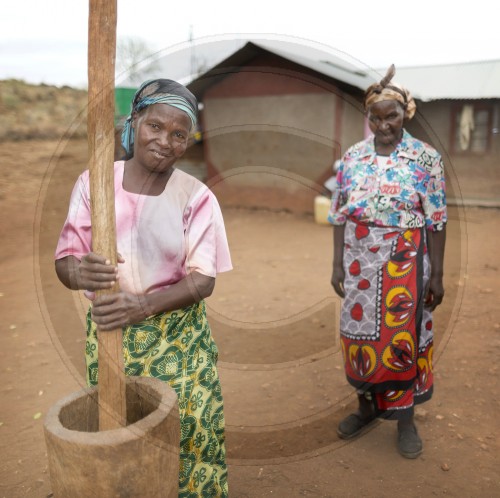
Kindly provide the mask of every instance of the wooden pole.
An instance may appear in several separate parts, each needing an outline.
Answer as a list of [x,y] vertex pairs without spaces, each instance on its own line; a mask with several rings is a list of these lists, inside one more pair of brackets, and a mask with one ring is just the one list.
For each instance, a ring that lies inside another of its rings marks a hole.
[[[88,135],[91,207],[92,245],[93,251],[108,258],[113,265],[117,265],[116,228],[114,193],[114,87],[116,44],[117,0],[89,0],[88,75]],[[107,332],[98,333],[99,392],[99,431],[121,427],[126,424],[126,411],[125,380],[122,345],[122,329]],[[113,293],[119,290],[117,285],[108,291],[100,291],[96,294]]]

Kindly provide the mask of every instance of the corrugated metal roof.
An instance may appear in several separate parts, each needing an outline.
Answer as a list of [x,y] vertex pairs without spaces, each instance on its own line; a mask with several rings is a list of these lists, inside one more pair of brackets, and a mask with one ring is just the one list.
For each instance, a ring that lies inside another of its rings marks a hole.
[[358,88],[364,91],[375,80],[368,70],[360,66],[350,62],[332,53],[302,44],[269,40],[265,42],[252,41],[253,44],[277,55],[327,76]]
[[[413,96],[423,101],[429,101],[441,99],[479,99],[500,98],[500,60],[493,60],[464,63],[413,67],[396,67],[395,81],[405,86],[412,92]],[[379,72],[384,74],[385,69]]]
[[[267,51],[328,77],[363,91],[372,83],[381,79],[387,68],[372,69],[345,54],[314,44],[308,44],[306,40],[289,41],[266,39],[254,39],[250,40],[224,40],[216,43],[208,42],[206,47],[196,47],[198,53],[210,53],[210,60],[216,61],[218,56],[226,57],[222,61],[210,66],[209,70],[188,82],[188,87],[200,97],[207,88],[226,76],[228,69],[235,70],[251,61],[259,51]],[[395,81],[408,87],[414,96],[423,101],[429,101],[443,99],[477,99],[500,98],[500,60],[408,67],[396,67]],[[158,60],[156,64],[168,67],[168,71],[162,70],[162,74],[169,74],[170,78],[186,73],[186,68],[177,68],[178,75],[174,70],[179,64],[180,59],[186,65],[189,58],[186,50],[180,54],[171,54]]]
[[267,51],[292,62],[362,91],[375,81],[373,74],[377,74],[373,71],[369,71],[364,68],[326,51],[298,43],[270,40],[262,41],[249,41],[241,48],[219,63],[211,68],[206,72],[196,78],[187,85],[197,96],[201,96],[207,88],[226,76],[228,72],[235,71],[250,62],[260,53]]
[[[396,67],[396,74],[394,81],[407,86],[415,97],[423,101],[428,101],[442,99],[473,99],[500,98],[500,60],[492,60],[450,64],[407,67]],[[385,73],[387,68],[372,70],[349,62],[329,52],[324,52],[306,45],[285,43],[276,41],[260,42],[252,43],[285,58],[338,80],[364,90],[372,83],[379,80]]]

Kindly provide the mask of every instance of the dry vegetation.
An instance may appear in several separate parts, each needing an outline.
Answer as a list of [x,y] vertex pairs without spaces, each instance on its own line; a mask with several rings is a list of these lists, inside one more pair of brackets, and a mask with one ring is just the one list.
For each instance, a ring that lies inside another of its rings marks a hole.
[[70,132],[73,138],[85,137],[86,131],[86,118],[87,92],[65,86],[61,88],[44,84],[38,85],[32,85],[19,80],[0,80],[0,114],[2,118],[0,122],[0,141],[13,141],[37,139],[58,139]]

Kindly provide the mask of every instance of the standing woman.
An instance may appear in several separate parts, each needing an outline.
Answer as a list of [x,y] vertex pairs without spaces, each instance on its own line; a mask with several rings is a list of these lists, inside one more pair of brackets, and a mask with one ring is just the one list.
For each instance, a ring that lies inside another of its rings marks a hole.
[[[87,317],[86,363],[88,386],[98,383],[97,335],[118,328],[123,328],[123,349],[126,374],[132,376],[152,376],[169,383],[177,392],[181,424],[179,497],[227,497],[227,477],[225,457],[223,403],[216,365],[218,353],[207,322],[204,299],[212,294],[216,274],[232,268],[222,215],[216,197],[203,183],[173,166],[186,150],[190,134],[196,125],[198,101],[187,88],[171,80],[159,79],[146,82],[137,90],[132,103],[132,111],[124,126],[122,144],[127,154],[126,160],[114,163],[116,219],[119,266],[112,266],[106,256],[92,253],[90,214],[89,174],[86,170],[79,178],[73,190],[68,216],[61,233],[56,252],[56,272],[62,283],[72,290],[84,290],[92,302]],[[93,291],[110,287],[119,279],[119,293],[96,297]]]
[[337,432],[340,438],[349,439],[361,434],[377,417],[396,419],[398,423],[398,450],[406,458],[416,458],[422,451],[422,443],[414,423],[414,405],[430,399],[433,388],[432,360],[433,344],[432,312],[443,300],[443,264],[447,215],[443,165],[440,154],[427,144],[411,136],[403,127],[404,120],[413,118],[417,106],[408,90],[391,82],[396,69],[392,65],[380,83],[371,85],[365,93],[364,106],[373,135],[349,148],[342,160],[337,177],[337,186],[332,201],[330,220],[334,226],[334,251],[332,287],[343,300],[341,316],[341,342],[347,379],[357,390],[359,409],[340,422]]

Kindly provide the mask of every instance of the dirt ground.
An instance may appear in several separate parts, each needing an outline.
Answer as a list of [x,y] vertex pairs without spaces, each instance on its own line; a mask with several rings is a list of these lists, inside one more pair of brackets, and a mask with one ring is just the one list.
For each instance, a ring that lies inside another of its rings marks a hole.
[[[343,375],[337,332],[339,302],[329,286],[332,244],[330,228],[315,224],[312,216],[262,210],[223,209],[235,270],[219,276],[215,292],[207,301],[212,329],[220,350],[220,372],[225,402],[230,494],[231,498],[284,497],[342,497],[431,496],[500,497],[498,417],[499,409],[500,300],[499,275],[500,210],[451,207],[446,256],[446,301],[436,314],[435,394],[432,400],[416,410],[425,452],[416,460],[405,460],[396,452],[396,424],[382,421],[363,437],[347,443],[336,438],[335,426],[354,406],[353,394]],[[74,181],[86,163],[86,142],[31,141],[1,144],[1,211],[0,298],[2,347],[0,351],[0,498],[47,497],[51,491],[43,429],[44,417],[54,402],[83,387],[83,359],[84,337],[82,316],[85,305],[81,295],[65,290],[54,276],[52,255]]]

